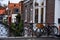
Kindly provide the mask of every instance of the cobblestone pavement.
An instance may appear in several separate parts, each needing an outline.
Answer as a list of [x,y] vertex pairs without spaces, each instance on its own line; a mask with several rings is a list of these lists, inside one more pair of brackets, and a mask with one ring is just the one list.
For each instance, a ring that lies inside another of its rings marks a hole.
[[48,37],[41,37],[40,38],[32,37],[34,38],[30,37],[20,37],[14,38],[16,37],[13,37],[9,38],[0,38],[0,40],[60,40],[60,38]]

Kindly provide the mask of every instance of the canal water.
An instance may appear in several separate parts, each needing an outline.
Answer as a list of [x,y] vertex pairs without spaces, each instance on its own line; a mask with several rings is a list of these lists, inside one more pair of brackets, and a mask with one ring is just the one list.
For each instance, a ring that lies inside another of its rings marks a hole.
[[4,25],[0,23],[0,37],[8,37],[8,32],[9,34],[8,28]]

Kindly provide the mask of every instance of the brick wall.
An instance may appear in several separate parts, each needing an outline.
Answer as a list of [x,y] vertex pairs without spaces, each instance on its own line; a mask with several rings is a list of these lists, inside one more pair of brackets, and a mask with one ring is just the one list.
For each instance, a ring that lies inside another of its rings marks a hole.
[[24,20],[23,17],[24,19],[23,15],[24,17],[23,12],[23,4],[24,6],[23,2],[25,1],[21,1],[19,2],[20,4],[20,9],[21,19]]
[[55,0],[47,0],[46,3],[46,23],[54,23],[54,10],[55,4]]

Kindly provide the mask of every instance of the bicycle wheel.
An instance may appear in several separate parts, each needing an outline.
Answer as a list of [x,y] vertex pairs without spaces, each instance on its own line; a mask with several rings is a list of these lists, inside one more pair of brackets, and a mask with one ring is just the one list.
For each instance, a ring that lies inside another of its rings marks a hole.
[[36,37],[38,37],[42,36],[43,32],[42,34],[42,29],[37,29],[36,32]]
[[58,28],[55,26],[51,26],[51,34],[53,35],[57,35],[58,33]]
[[58,28],[57,27],[53,27],[53,29],[54,35],[58,34]]

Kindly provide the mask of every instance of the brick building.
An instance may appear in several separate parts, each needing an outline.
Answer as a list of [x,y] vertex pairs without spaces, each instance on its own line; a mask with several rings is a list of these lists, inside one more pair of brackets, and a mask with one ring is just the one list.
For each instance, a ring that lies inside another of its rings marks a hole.
[[[21,1],[18,3],[10,3],[10,2],[9,0],[8,7],[8,18],[9,16],[8,21],[14,22],[13,23],[16,21],[16,17],[14,17],[18,14],[21,14],[22,16],[23,12],[23,1]],[[10,20],[10,19],[11,19],[12,20]]]
[[6,13],[6,7],[0,6],[0,22],[3,22],[3,19]]
[[4,7],[0,7],[0,15],[5,14],[6,10],[6,8]]
[[29,24],[32,20],[32,18],[33,10],[32,12],[33,8],[33,0],[24,0],[24,7],[25,11],[24,9],[25,17],[25,23],[27,20]]
[[24,0],[24,10],[25,8],[24,12],[25,16],[25,21],[23,22],[27,22],[29,25],[29,23],[33,23],[34,25],[32,26],[34,26],[38,23],[46,23],[46,18],[45,20],[46,16],[45,13],[46,15],[46,0]]
[[[24,0],[24,8],[25,10],[24,10],[24,14],[26,15],[24,17],[26,18],[24,19],[25,20],[24,22],[27,22],[27,23],[34,23],[34,25],[33,26],[35,26],[37,23],[50,23],[52,25],[53,24],[54,25],[55,22],[57,27],[58,26],[58,19],[59,19],[59,16],[58,16],[60,12],[59,12],[59,10],[58,10],[59,9],[59,2],[58,2],[59,0],[56,1],[56,0],[33,0],[31,1],[31,0]],[[30,3],[32,3],[30,4]],[[57,9],[58,8],[58,9]],[[57,9],[57,10],[56,9]]]
[[49,23],[54,23],[54,18],[55,12],[54,14],[55,10],[54,12],[55,8],[55,0],[47,0],[46,3],[46,22]]
[[[24,0],[24,10],[25,8],[24,12],[25,16],[25,21],[23,22],[31,23],[35,24],[34,25],[38,23],[47,23],[54,24],[55,22],[55,1],[57,0],[31,0],[33,1],[29,0]],[[29,4],[32,3],[32,5]],[[31,6],[32,6],[32,7],[31,8]],[[30,10],[31,10],[31,11],[30,12]]]
[[59,29],[60,23],[60,14],[59,16],[60,12],[59,9],[60,11],[60,0],[46,0],[46,22],[49,23],[47,22],[51,23],[55,23],[55,24]]

